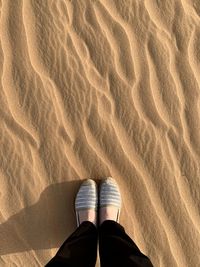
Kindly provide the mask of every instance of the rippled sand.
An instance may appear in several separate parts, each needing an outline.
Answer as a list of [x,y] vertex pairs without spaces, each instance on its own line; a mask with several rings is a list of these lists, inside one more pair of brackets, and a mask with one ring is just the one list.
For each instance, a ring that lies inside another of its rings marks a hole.
[[82,179],[91,178],[98,180],[110,175],[116,179],[121,189],[123,200],[123,207],[120,221],[144,254],[150,258],[155,267],[200,267],[200,86],[200,0],[118,0],[114,1],[54,0],[2,0],[0,7],[1,16],[0,71],[1,78],[0,103],[0,241],[0,266],[33,267],[42,266],[48,262],[65,239],[72,233],[76,226],[73,204],[74,197]]

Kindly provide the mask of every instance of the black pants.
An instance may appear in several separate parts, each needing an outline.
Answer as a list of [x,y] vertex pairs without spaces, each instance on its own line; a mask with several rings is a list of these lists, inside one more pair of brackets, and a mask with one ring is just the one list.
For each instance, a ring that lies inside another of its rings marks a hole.
[[60,248],[56,254],[48,263],[45,267],[90,267],[94,267],[96,262],[97,252],[97,242],[99,237],[99,253],[100,257],[101,267],[153,267],[153,266],[148,257],[141,253],[139,249],[129,236],[125,232],[124,228],[119,223],[110,220],[106,220],[100,225],[98,230],[92,223],[88,221],[83,222],[69,237],[63,244]]

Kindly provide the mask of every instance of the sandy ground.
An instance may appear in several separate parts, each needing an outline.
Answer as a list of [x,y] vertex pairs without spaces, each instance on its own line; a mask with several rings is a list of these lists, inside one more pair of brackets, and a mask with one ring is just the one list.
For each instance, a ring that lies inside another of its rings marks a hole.
[[0,266],[36,267],[45,265],[55,253],[66,237],[70,235],[76,227],[73,205],[74,197],[83,179],[90,178],[98,181],[107,176],[116,178],[122,192],[123,204],[120,222],[145,255],[150,258],[155,267],[196,267],[200,266],[200,117],[200,0],[113,0],[90,1],[78,0],[0,0],[0,7],[0,73],[1,77],[0,104],[0,249]]

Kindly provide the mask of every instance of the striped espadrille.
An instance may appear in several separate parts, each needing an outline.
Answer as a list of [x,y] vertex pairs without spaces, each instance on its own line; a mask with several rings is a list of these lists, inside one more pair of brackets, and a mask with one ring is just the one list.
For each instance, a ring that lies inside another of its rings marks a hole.
[[[98,204],[98,193],[97,186],[96,182],[91,179],[86,179],[81,185],[75,199],[75,209],[77,222],[77,226],[81,225],[80,224],[79,211],[84,210],[94,209],[97,213]],[[96,213],[96,216],[97,218],[97,214]]]
[[119,222],[119,218],[121,207],[121,201],[122,203],[120,191],[117,182],[112,177],[108,177],[102,181],[100,185],[99,198],[99,208],[104,207],[110,206],[114,206],[118,208],[117,217],[116,216],[116,221]]

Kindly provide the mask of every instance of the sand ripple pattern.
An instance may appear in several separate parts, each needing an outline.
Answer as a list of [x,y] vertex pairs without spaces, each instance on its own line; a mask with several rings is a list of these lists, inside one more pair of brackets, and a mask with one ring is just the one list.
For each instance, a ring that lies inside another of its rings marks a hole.
[[0,38],[0,73],[1,77],[0,104],[0,221],[0,266],[42,266],[52,257],[66,237],[74,230],[73,197],[82,179],[89,178],[100,179],[106,176],[114,176],[119,184],[123,194],[123,208],[121,216],[121,223],[143,252],[150,257],[155,267],[200,267],[200,85],[200,4],[198,0],[165,1],[147,0],[122,0],[118,1],[100,0],[58,0],[0,0],[1,33]]

